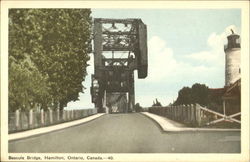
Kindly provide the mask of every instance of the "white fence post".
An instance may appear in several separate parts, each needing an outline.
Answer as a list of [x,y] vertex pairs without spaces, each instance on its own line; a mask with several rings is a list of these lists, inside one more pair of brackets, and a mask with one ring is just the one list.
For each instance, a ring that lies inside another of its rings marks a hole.
[[190,106],[190,123],[193,123],[194,119],[194,105],[192,103]]
[[67,109],[66,111],[67,115],[67,120],[70,120],[70,113]]
[[45,110],[41,109],[41,124],[44,125],[45,124],[44,115],[44,111]]
[[60,111],[58,107],[56,111],[57,113],[57,120],[59,123],[60,119]]
[[49,119],[51,125],[53,122],[53,110],[51,109],[49,109]]
[[181,105],[177,107],[177,116],[176,120],[180,120],[180,117],[181,113],[180,115],[181,111],[181,110],[183,106]]
[[17,131],[20,127],[20,111],[18,108],[15,112],[15,117],[16,121],[15,119],[15,124]]
[[184,105],[181,112],[182,113],[181,116],[181,121],[185,122],[187,118],[187,112],[186,114],[188,106],[189,105]]
[[177,112],[178,106],[175,106],[174,109],[174,120],[178,119],[177,118]]
[[181,113],[181,120],[182,122],[186,122],[187,116],[186,112],[188,111],[186,110],[188,107],[188,105],[183,105],[183,107]]
[[190,116],[191,112],[190,114],[191,110],[191,105],[187,105],[186,113],[187,117],[186,120],[187,118],[187,123],[190,123],[191,115]]
[[198,104],[196,104],[196,122],[198,125],[199,127],[201,124],[201,112],[200,105]]
[[176,110],[177,106],[174,106],[172,112],[173,110],[173,120],[177,119],[176,118]]
[[173,118],[173,107],[175,106],[171,106],[170,112],[170,116],[172,120]]
[[182,109],[181,110],[181,121],[183,121],[184,122],[186,118],[186,114],[185,114],[187,106],[188,105],[183,105]]
[[67,120],[66,119],[66,115],[65,110],[62,110],[62,113],[63,121]]
[[29,112],[29,121],[28,119],[29,122],[28,127],[31,128],[32,128],[33,124],[33,109],[30,109]]

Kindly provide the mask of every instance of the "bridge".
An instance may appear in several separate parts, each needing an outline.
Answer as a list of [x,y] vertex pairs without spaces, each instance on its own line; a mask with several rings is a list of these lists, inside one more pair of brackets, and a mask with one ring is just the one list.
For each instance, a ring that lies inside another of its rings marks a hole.
[[[94,46],[94,70],[95,74],[92,75],[92,82],[91,91],[92,101],[98,109],[98,112],[103,112],[107,111],[112,112],[132,112],[134,108],[135,103],[134,80],[134,70],[138,70],[138,78],[142,79],[147,77],[148,62],[147,51],[147,30],[146,26],[141,19],[105,19],[99,18],[94,20],[93,42]],[[116,109],[112,108],[116,106]]]

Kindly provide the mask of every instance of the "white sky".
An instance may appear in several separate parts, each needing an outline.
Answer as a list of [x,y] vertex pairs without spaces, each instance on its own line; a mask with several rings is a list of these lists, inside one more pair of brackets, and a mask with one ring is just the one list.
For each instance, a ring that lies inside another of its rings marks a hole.
[[[241,15],[239,9],[223,9],[213,10],[209,9],[205,10],[194,9],[190,10],[178,9],[159,9],[155,10],[145,9],[123,9],[119,10],[113,9],[92,9],[92,18],[141,18],[143,22],[147,25],[148,33],[148,77],[145,79],[138,79],[135,71],[135,87],[136,103],[139,102],[143,107],[151,106],[156,97],[163,105],[167,105],[175,100],[180,89],[185,86],[191,86],[196,83],[206,84],[209,88],[218,88],[224,86],[225,64],[224,44],[226,44],[226,37],[231,33],[229,29],[233,29],[236,33],[240,34],[241,30]],[[95,106],[91,103],[90,89],[91,81],[91,74],[93,74],[93,57],[91,53],[90,65],[87,70],[89,74],[83,84],[86,88],[85,93],[81,93],[78,101],[68,103],[68,108],[91,108]]]

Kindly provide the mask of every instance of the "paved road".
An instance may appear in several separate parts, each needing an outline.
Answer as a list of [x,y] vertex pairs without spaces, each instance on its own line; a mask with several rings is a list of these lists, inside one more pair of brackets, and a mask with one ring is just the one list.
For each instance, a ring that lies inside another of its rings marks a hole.
[[54,153],[217,153],[222,152],[227,153],[236,152],[236,153],[240,152],[240,132],[179,132],[175,133],[167,132],[162,132],[158,125],[154,121],[141,114],[134,113],[130,114],[115,114],[105,115],[93,121],[77,126],[58,131],[53,132],[30,138],[9,142],[9,152],[22,152],[45,153],[53,152]]

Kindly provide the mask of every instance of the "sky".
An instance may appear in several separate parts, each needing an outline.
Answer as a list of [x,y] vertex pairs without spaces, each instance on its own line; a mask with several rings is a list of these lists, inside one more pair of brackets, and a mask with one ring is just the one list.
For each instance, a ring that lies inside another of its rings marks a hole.
[[[224,46],[227,42],[227,36],[231,33],[230,28],[236,33],[240,35],[241,31],[241,9],[92,9],[92,18],[140,18],[147,25],[148,43],[148,76],[144,79],[137,79],[137,71],[135,71],[135,103],[140,103],[141,106],[146,107],[151,106],[156,98],[165,106],[177,99],[179,90],[185,86],[191,86],[196,83],[205,84],[210,88],[217,88],[224,87],[225,81],[225,59]],[[94,72],[93,61],[93,54],[89,54],[91,58],[89,62],[90,66],[87,68],[88,74],[85,81],[82,83],[86,88],[83,93],[79,93],[79,101],[67,103],[67,109],[81,108],[92,108],[95,106],[91,102],[90,88],[91,84],[91,76]]]

